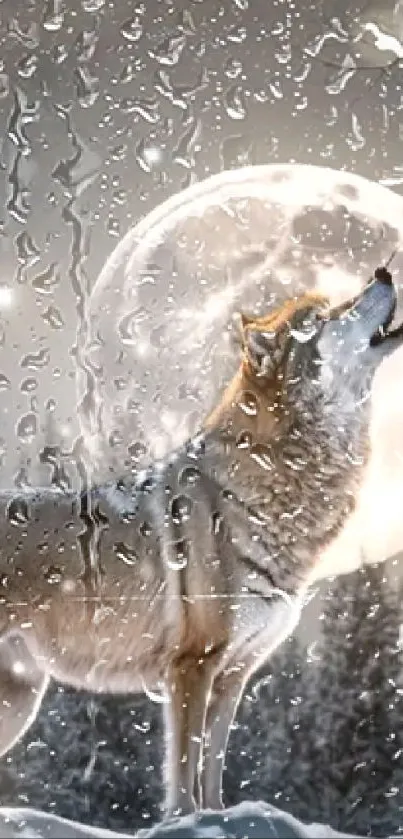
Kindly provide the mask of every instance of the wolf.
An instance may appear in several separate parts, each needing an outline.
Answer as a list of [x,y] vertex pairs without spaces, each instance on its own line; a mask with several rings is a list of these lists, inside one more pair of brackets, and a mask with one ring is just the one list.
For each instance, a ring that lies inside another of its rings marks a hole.
[[403,344],[403,326],[392,328],[397,296],[389,271],[380,267],[360,294],[341,307],[331,308],[323,295],[305,294],[258,318],[241,316],[242,353],[238,372],[194,438],[143,474],[89,488],[78,494],[53,488],[1,493],[0,556],[0,753],[5,754],[34,721],[50,678],[96,692],[129,693],[163,685],[166,738],[166,814],[191,812],[195,807],[222,808],[222,776],[230,728],[247,682],[297,624],[311,573],[352,515],[369,458],[370,395],[375,374],[383,360]]

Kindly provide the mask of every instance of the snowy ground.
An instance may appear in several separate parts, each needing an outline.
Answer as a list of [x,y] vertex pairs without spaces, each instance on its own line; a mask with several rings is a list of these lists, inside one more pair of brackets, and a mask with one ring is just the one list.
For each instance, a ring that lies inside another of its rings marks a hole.
[[[144,839],[259,839],[343,839],[355,839],[351,834],[341,834],[326,826],[315,824],[307,825],[274,807],[261,803],[246,802],[221,812],[206,812],[196,817],[192,816],[180,819],[139,832],[135,835]],[[91,839],[117,839],[130,836],[73,822],[29,808],[0,808],[0,839],[55,839]]]

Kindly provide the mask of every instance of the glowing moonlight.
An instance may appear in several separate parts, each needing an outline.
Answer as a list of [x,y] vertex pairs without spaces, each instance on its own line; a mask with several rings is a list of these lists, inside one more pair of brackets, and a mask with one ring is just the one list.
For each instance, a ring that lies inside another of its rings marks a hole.
[[[96,477],[121,474],[128,465],[136,470],[180,443],[195,430],[238,365],[238,355],[231,338],[233,317],[238,310],[260,313],[274,303],[310,287],[325,291],[334,302],[341,302],[366,282],[376,266],[387,260],[393,249],[401,250],[391,264],[397,284],[403,265],[403,199],[386,188],[349,173],[320,167],[297,165],[266,165],[224,172],[180,193],[157,208],[124,237],[106,263],[93,289],[88,312],[90,331],[87,348],[87,361],[93,377],[93,388],[82,404],[80,419]],[[384,363],[377,377],[373,402],[373,454],[358,510],[342,538],[324,558],[322,576],[353,569],[363,561],[379,561],[403,549],[403,350]],[[80,397],[84,392],[83,381],[79,381]]]

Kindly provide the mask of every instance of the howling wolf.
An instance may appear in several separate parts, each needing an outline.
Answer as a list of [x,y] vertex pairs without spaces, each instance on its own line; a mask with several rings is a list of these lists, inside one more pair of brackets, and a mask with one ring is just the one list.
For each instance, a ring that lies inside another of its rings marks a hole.
[[380,267],[360,295],[337,309],[330,308],[325,298],[312,293],[292,300],[261,318],[241,317],[242,360],[237,374],[195,438],[140,477],[94,487],[78,496],[56,489],[2,493],[0,535],[1,630],[0,651],[0,753],[6,752],[22,735],[34,719],[50,678],[93,691],[125,693],[163,684],[166,692],[166,806],[168,814],[189,812],[194,806],[221,807],[222,773],[230,727],[247,681],[295,626],[310,578],[325,549],[336,539],[352,515],[369,458],[370,393],[375,373],[383,359],[403,344],[403,327],[391,328],[397,297],[389,271]]

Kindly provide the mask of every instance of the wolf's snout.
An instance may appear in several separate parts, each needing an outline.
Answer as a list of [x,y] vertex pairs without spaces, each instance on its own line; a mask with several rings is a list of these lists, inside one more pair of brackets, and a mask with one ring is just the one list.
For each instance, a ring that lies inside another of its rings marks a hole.
[[397,292],[391,274],[386,266],[381,266],[375,270],[374,277],[367,286],[351,311],[354,314],[358,315],[362,330],[369,339],[371,348],[384,344],[386,350],[386,342],[392,351],[395,342],[389,340],[402,337],[402,325],[391,329],[397,306]]
[[375,328],[388,325],[391,321],[395,311],[397,300],[397,296],[390,272],[386,268],[382,267],[376,269],[373,280],[366,286],[361,296],[356,300],[356,304],[351,311],[359,315],[363,322]]

